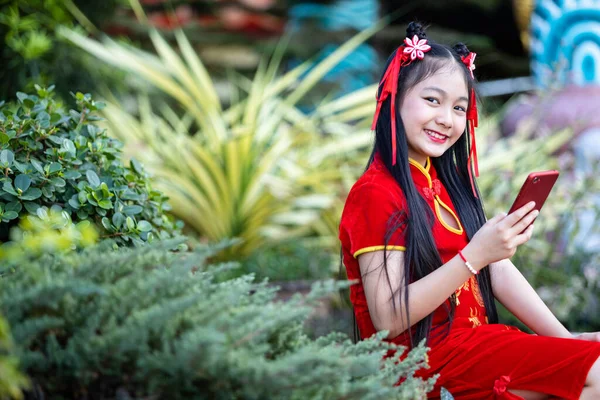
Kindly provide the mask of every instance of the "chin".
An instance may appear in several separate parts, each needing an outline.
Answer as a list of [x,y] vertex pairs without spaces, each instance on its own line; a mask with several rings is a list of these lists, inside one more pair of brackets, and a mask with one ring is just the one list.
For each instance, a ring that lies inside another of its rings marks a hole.
[[448,149],[443,149],[445,150],[432,151],[424,152],[424,154],[428,157],[433,158],[437,158],[442,156],[447,150]]

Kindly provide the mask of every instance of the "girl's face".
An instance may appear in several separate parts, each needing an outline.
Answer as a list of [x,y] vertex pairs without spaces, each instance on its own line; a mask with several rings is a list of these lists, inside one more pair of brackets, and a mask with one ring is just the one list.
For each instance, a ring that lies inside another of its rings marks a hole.
[[454,66],[450,68],[443,68],[410,89],[406,93],[399,110],[406,133],[409,157],[424,165],[427,157],[439,157],[455,143],[465,131],[466,123],[466,112],[468,105],[468,91],[463,72]]

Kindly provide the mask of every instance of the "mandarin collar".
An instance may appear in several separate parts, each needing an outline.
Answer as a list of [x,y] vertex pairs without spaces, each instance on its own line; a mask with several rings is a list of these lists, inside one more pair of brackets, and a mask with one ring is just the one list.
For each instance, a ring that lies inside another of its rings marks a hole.
[[[409,163],[411,175],[416,186],[421,188],[425,187],[432,188],[432,181],[437,178],[437,173],[434,167],[431,162],[431,158],[427,157],[425,166],[419,165],[421,164],[409,157]],[[379,170],[387,170],[379,153],[376,153],[374,157],[374,167]]]
[[431,162],[431,159],[428,157],[424,166],[419,163],[411,158],[409,160],[411,175],[416,186],[421,187],[425,187],[432,188],[432,181],[437,178],[437,174],[434,167]]

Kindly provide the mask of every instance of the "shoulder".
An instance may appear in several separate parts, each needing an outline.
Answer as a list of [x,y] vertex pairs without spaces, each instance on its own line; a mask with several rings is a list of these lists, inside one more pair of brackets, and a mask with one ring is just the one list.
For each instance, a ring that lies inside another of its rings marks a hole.
[[[404,250],[405,242],[403,233],[405,226],[403,222],[406,217],[406,202],[400,187],[390,174],[383,171],[377,171],[369,168],[353,186],[348,195],[341,218],[339,236],[343,248],[355,258],[360,254],[367,252],[383,249],[387,246],[388,250]],[[390,236],[391,230],[395,233]]]
[[345,212],[350,211],[355,207],[362,208],[370,207],[376,205],[400,209],[404,208],[405,198],[400,186],[388,172],[374,166],[372,166],[358,179],[349,192],[344,209]]
[[389,173],[373,168],[369,168],[357,181],[350,190],[341,216],[340,227],[348,229],[356,228],[357,225],[367,225],[371,226],[376,225],[385,226],[391,217],[406,209],[406,201],[403,193],[399,185]]

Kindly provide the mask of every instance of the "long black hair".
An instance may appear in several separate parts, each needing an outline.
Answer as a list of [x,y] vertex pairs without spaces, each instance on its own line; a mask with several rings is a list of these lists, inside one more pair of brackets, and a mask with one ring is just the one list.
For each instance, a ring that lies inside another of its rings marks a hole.
[[[405,131],[398,107],[394,111],[396,115],[397,163],[392,165],[390,97],[382,105],[375,131],[375,142],[367,167],[373,162],[375,154],[379,153],[383,162],[405,195],[407,210],[401,210],[390,218],[385,239],[386,248],[391,237],[399,231],[404,230],[406,244],[404,276],[398,290],[391,297],[394,309],[400,308],[401,315],[407,322],[407,326],[411,328],[409,309],[409,290],[404,290],[409,283],[419,280],[440,267],[443,263],[436,247],[432,232],[435,217],[432,210],[414,185],[409,166],[408,146]],[[474,194],[469,175],[469,167],[468,158],[470,143],[469,135],[466,128],[462,136],[440,157],[430,159],[438,174],[438,177],[448,192],[462,224],[470,241],[486,220],[477,187],[477,198]],[[431,76],[441,69],[454,63],[459,70],[463,71],[469,95],[472,96],[475,83],[460,57],[470,54],[468,48],[460,43],[452,47],[428,40],[431,50],[426,53],[424,58],[401,68],[399,76],[396,104],[401,104],[404,94],[415,85]],[[489,268],[483,268],[477,276],[489,322],[497,323],[498,315],[493,296]],[[412,346],[424,339],[429,340],[432,329],[433,312],[417,323],[413,329],[408,329]],[[422,24],[413,21],[407,28],[407,37],[412,38],[415,34],[421,39],[427,38]],[[450,307],[446,307],[448,315],[445,331],[434,334],[442,334],[450,328],[454,314],[455,305],[451,295]],[[385,249],[383,269],[391,290],[392,286],[387,269],[387,255]],[[385,71],[394,57],[395,51],[388,59]]]

